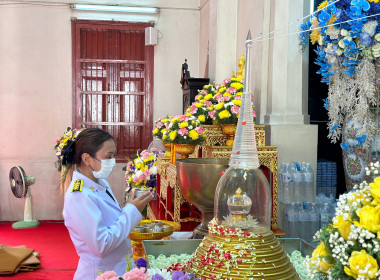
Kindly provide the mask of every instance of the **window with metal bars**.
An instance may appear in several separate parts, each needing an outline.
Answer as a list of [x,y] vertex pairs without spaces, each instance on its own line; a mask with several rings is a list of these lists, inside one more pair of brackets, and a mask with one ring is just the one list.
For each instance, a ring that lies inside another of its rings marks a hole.
[[114,137],[117,149],[116,158],[120,161],[136,153],[137,149],[146,149],[152,139],[153,113],[153,46],[145,46],[145,28],[152,25],[118,22],[107,22],[74,20],[72,24],[73,48],[73,127],[97,127],[107,131]]

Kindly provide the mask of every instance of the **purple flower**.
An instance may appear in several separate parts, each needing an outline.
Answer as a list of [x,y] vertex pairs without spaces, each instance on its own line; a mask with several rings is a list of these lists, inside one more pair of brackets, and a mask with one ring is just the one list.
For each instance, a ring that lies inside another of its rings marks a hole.
[[157,274],[153,275],[151,279],[154,280],[164,280],[164,279],[160,274],[156,273]]
[[367,32],[363,32],[361,33],[360,34],[360,40],[362,44],[366,47],[368,47],[371,43],[372,39],[371,41],[371,37]]
[[182,271],[174,271],[172,275],[172,280],[180,280],[181,277],[185,275],[184,274]]
[[193,273],[188,273],[190,274],[186,274],[180,277],[178,280],[193,280],[198,278],[194,278],[195,276],[195,274]]
[[142,268],[140,267],[146,268],[147,266],[147,262],[144,258],[140,258],[136,260],[135,263],[138,268]]

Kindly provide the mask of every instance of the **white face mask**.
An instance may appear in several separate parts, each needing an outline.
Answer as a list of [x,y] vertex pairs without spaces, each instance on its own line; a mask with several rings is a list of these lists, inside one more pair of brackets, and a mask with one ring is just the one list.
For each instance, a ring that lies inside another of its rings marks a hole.
[[115,158],[113,158],[111,159],[97,160],[101,162],[101,169],[98,171],[94,171],[93,169],[93,174],[95,178],[100,179],[105,179],[109,177],[113,170],[116,164],[116,162]]

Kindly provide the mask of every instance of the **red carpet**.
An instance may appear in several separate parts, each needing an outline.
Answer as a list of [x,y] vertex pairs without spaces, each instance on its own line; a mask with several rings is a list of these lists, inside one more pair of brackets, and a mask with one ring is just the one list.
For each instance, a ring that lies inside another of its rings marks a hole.
[[62,221],[40,221],[40,225],[38,228],[28,229],[15,229],[11,228],[12,222],[0,222],[0,244],[3,244],[11,246],[24,245],[35,250],[36,252],[40,252],[41,267],[33,272],[22,272],[9,276],[0,276],[1,279],[15,279],[32,280],[51,279],[68,280],[73,278],[79,258],[76,253],[68,232]]

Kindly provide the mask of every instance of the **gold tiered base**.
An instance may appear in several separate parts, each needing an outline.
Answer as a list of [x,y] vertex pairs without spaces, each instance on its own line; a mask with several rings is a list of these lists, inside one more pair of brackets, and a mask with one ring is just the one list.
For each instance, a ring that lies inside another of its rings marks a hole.
[[195,276],[201,279],[256,279],[275,280],[300,279],[286,253],[272,232],[267,232],[255,237],[238,237],[224,236],[217,234],[213,234],[209,232],[195,252],[186,272],[195,274]]

